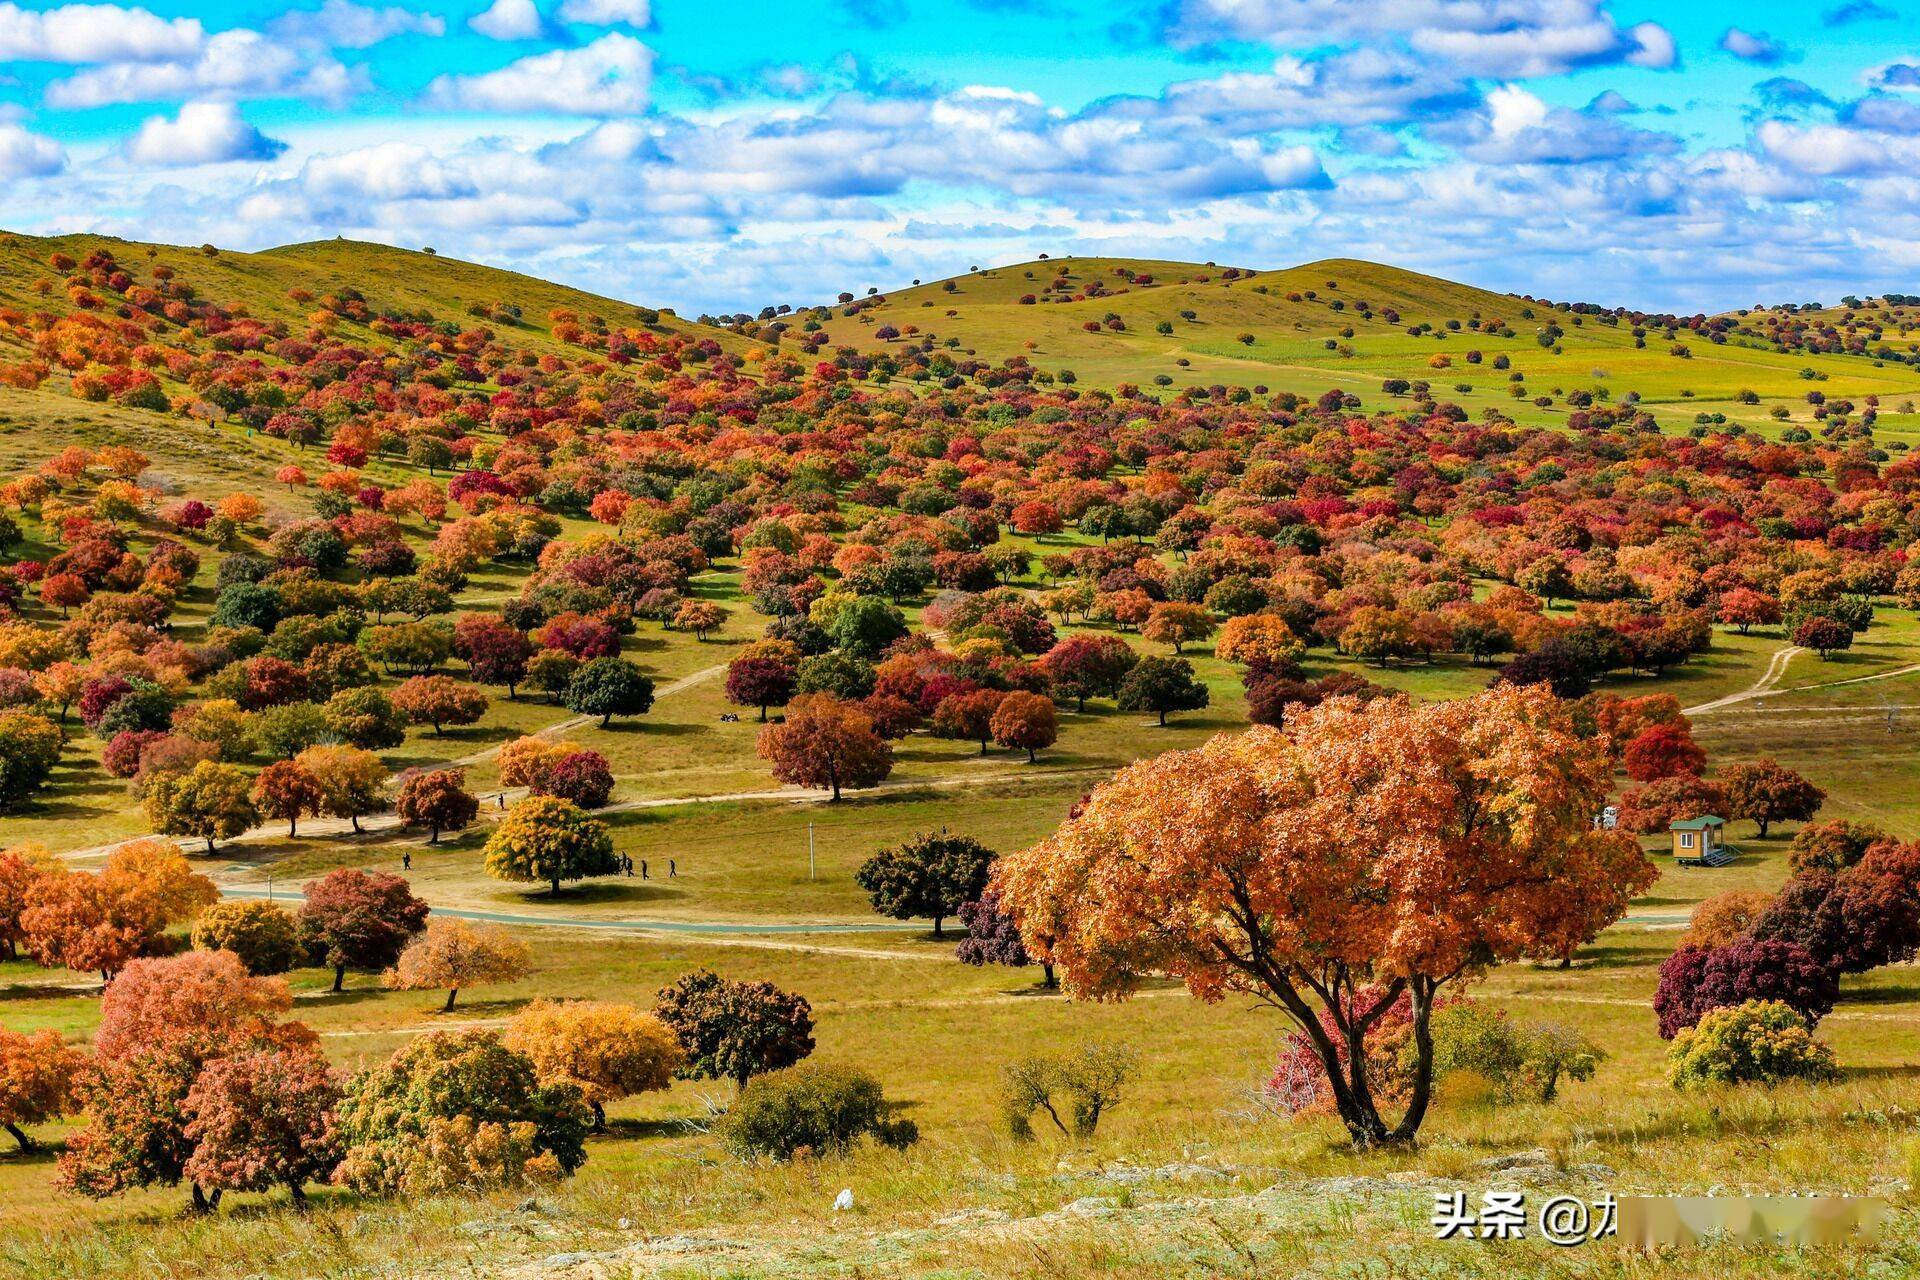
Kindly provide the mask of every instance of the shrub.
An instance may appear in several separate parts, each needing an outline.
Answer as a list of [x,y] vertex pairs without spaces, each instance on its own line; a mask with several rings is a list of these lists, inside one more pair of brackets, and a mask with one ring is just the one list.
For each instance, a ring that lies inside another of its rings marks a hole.
[[339,1134],[347,1150],[334,1180],[364,1193],[421,1195],[456,1189],[519,1185],[570,1174],[583,1163],[590,1115],[578,1088],[568,1082],[541,1084],[532,1060],[504,1046],[498,1034],[487,1030],[423,1033],[400,1048],[392,1057],[355,1078],[339,1111]]
[[842,1154],[863,1137],[870,1136],[889,1147],[903,1150],[918,1139],[917,1127],[909,1120],[892,1118],[880,1084],[872,1076],[853,1068],[803,1063],[749,1082],[717,1129],[726,1148],[742,1159],[768,1158],[783,1161],[805,1155]]
[[1810,1028],[1831,1010],[1838,997],[1837,977],[1802,947],[1791,942],[1742,938],[1711,950],[1682,945],[1661,965],[1659,985],[1654,1000],[1661,1037],[1670,1039],[1715,1009],[1758,1000],[1780,1002],[1796,1011]]
[[1435,1074],[1466,1070],[1484,1078],[1495,1087],[1503,1101],[1552,1102],[1562,1080],[1588,1081],[1606,1055],[1601,1048],[1574,1028],[1556,1022],[1522,1023],[1511,1020],[1505,1012],[1474,1001],[1463,1001],[1437,1009],[1432,1018]]
[[[1085,1043],[1058,1055],[1036,1054],[1018,1060],[1004,1067],[1000,1098],[1002,1117],[1011,1135],[1019,1142],[1033,1139],[1031,1119],[1035,1111],[1044,1111],[1061,1134],[1081,1138],[1092,1137],[1103,1114],[1120,1103],[1124,1086],[1135,1076],[1139,1055],[1128,1046]],[[1061,1107],[1066,1107],[1069,1116],[1063,1121]]]
[[1814,1038],[1797,1012],[1779,1001],[1754,1001],[1710,1012],[1693,1027],[1679,1033],[1669,1051],[1667,1065],[1668,1082],[1680,1089],[1708,1087],[1717,1084],[1757,1083],[1769,1086],[1791,1080],[1826,1081],[1837,1076],[1831,1048]]

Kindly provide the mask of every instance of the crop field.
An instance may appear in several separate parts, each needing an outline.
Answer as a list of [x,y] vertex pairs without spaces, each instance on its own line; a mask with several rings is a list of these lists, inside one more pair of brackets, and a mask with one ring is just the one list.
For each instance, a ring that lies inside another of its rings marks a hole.
[[[735,1081],[693,1069],[613,1097],[568,1178],[520,1170],[395,1197],[332,1176],[228,1190],[213,1213],[191,1213],[180,1169],[75,1187],[106,1100],[33,1117],[34,1150],[0,1150],[0,1274],[41,1278],[330,1276],[789,1277],[1906,1275],[1920,1269],[1920,991],[1912,949],[1848,968],[1816,1032],[1837,1065],[1830,1078],[1676,1089],[1652,1003],[1701,903],[1802,884],[1798,832],[1842,818],[1905,850],[1920,834],[1920,584],[1911,569],[1920,370],[1863,356],[1794,354],[1636,325],[1351,260],[1234,275],[1194,263],[1074,259],[1001,267],[821,311],[824,349],[811,352],[447,259],[339,241],[219,255],[85,237],[7,237],[0,260],[0,716],[55,726],[55,760],[0,809],[0,844],[42,877],[109,883],[117,851],[157,833],[211,889],[96,966],[34,934],[0,874],[0,1048],[41,1031],[92,1054],[119,986],[199,954],[194,918],[214,900],[288,908],[348,871],[394,875],[442,921],[496,928],[525,949],[508,975],[409,985],[392,960],[336,966],[312,947],[268,973],[338,1079],[363,1079],[436,1033],[501,1034],[536,1001],[597,1000],[653,1011],[663,989],[700,969],[806,998],[816,1062],[869,1074],[918,1142],[745,1159],[725,1140]],[[1245,989],[1191,991],[1144,942],[1127,999],[1078,999],[1042,984],[1040,965],[962,964],[958,915],[883,907],[863,867],[926,834],[970,838],[1008,864],[1084,818],[1120,771],[1266,724],[1337,755],[1340,720],[1514,700],[1516,735],[1556,727],[1598,782],[1553,810],[1569,844],[1603,842],[1646,874],[1579,938],[1505,948],[1452,985],[1519,1026],[1551,1026],[1589,1051],[1552,1097],[1516,1097],[1479,1069],[1442,1070],[1419,1140],[1358,1150],[1328,1105],[1289,1107],[1271,1085],[1295,1024]],[[1878,1243],[1845,1256],[1730,1243],[1651,1254],[1430,1239],[1434,1192],[1503,1186],[1572,1194],[1831,1193],[1886,1196],[1894,1207]],[[1761,834],[1750,804],[1729,816],[1729,865],[1677,865],[1662,809],[1633,836],[1589,830],[1601,802],[1644,816],[1674,778],[1724,788],[1741,765],[1771,759],[1820,795]],[[522,815],[566,801],[512,767],[527,738],[597,758],[609,786],[581,810],[612,856],[566,874],[501,875],[500,849]],[[1000,1105],[1010,1063],[1083,1045],[1124,1046],[1133,1067],[1096,1126],[1021,1140]],[[176,798],[196,773],[260,777],[342,748],[373,753],[380,795],[353,815],[258,797],[219,815]],[[549,658],[589,635],[551,688],[517,668],[511,687],[448,643],[420,663],[379,646],[389,625],[462,636],[488,622]],[[872,376],[834,351],[900,350],[918,337],[997,369],[1073,370],[1073,385]],[[320,710],[361,689],[402,710],[438,680],[472,702],[437,726],[426,710],[364,749]],[[886,768],[827,779],[828,735],[782,751],[822,702],[854,717]],[[451,770],[474,807],[442,832],[394,809],[404,787]],[[195,285],[183,321],[110,284],[116,263],[158,293],[164,264]],[[579,672],[624,663],[650,681],[645,707],[596,703]],[[1061,653],[1119,644],[1126,669],[1082,696]],[[341,621],[363,673],[327,691],[314,635]],[[1651,413],[1657,426],[1567,422],[1575,390]],[[864,692],[804,692],[793,682],[829,658],[865,678]],[[1001,727],[999,710],[1037,691],[1051,736]],[[1279,648],[1254,662],[1226,639],[1262,618]],[[760,704],[744,690],[758,660],[787,682]],[[1091,298],[1023,304],[1057,277]],[[244,725],[235,743],[215,742],[213,703]],[[51,693],[62,662],[94,692]],[[443,590],[416,609],[380,586]],[[986,695],[992,722],[962,723],[965,700]],[[1130,685],[1160,662],[1174,691]],[[198,752],[169,772],[156,741]]]

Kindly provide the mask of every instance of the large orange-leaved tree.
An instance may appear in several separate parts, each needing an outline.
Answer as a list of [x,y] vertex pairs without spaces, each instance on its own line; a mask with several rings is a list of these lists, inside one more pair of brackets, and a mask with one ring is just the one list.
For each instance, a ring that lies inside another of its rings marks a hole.
[[[1284,1011],[1313,1045],[1340,1117],[1357,1145],[1401,1144],[1414,1139],[1430,1102],[1433,1064],[1430,1016],[1442,987],[1466,982],[1494,964],[1530,955],[1558,955],[1623,912],[1627,899],[1651,881],[1652,868],[1630,835],[1593,829],[1607,790],[1610,766],[1600,743],[1578,736],[1566,706],[1543,689],[1503,686],[1471,698],[1435,703],[1335,698],[1297,716],[1284,731],[1261,727],[1135,764],[1098,788],[1050,839],[999,861],[992,886],[1029,945],[1050,953],[1071,996],[1122,999],[1147,975],[1167,973],[1209,1002],[1242,991]],[[1407,1108],[1390,1124],[1366,1079],[1367,1034],[1405,994],[1411,1009],[1412,1082]]]

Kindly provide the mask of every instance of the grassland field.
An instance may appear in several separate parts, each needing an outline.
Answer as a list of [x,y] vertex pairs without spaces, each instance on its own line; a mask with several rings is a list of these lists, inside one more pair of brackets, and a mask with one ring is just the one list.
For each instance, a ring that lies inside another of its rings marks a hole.
[[[1847,980],[1844,1002],[1821,1026],[1846,1072],[1839,1086],[1691,1097],[1667,1088],[1649,998],[1691,905],[1726,888],[1778,886],[1791,827],[1760,840],[1742,823],[1739,861],[1722,869],[1673,868],[1569,968],[1504,966],[1477,988],[1520,1015],[1564,1020],[1604,1044],[1607,1061],[1553,1105],[1497,1106],[1468,1079],[1447,1080],[1419,1150],[1355,1156],[1332,1123],[1277,1118],[1254,1099],[1284,1030],[1281,1017],[1238,998],[1210,1006],[1162,983],[1125,1005],[1076,1003],[1037,989],[1032,970],[972,969],[952,959],[953,937],[876,918],[851,873],[874,850],[943,824],[1007,851],[1046,835],[1090,786],[1126,762],[1247,724],[1237,673],[1203,649],[1189,652],[1213,703],[1162,728],[1102,701],[1062,716],[1061,742],[1030,766],[1018,754],[915,735],[885,786],[835,803],[778,787],[756,755],[754,714],[724,723],[723,665],[760,627],[726,561],[694,583],[730,616],[706,641],[644,622],[623,648],[666,692],[648,715],[601,728],[533,695],[495,696],[481,724],[439,735],[419,729],[385,759],[395,768],[461,761],[483,797],[500,787],[491,748],[544,729],[606,754],[617,779],[608,819],[617,849],[649,864],[651,878],[608,878],[554,895],[499,885],[479,869],[487,821],[430,847],[416,834],[249,836],[195,862],[234,893],[292,895],[301,881],[336,866],[401,869],[436,907],[514,918],[535,949],[526,981],[465,991],[451,1015],[429,994],[387,991],[361,973],[337,996],[320,969],[292,974],[297,1009],[341,1066],[364,1065],[430,1027],[496,1025],[534,998],[588,996],[636,1001],[701,965],[801,992],[814,1004],[821,1060],[861,1063],[905,1103],[925,1138],[911,1153],[751,1168],[720,1156],[702,1130],[721,1091],[692,1081],[618,1104],[582,1175],[550,1192],[381,1206],[322,1191],[309,1214],[278,1213],[282,1196],[234,1197],[218,1218],[183,1218],[173,1189],[93,1203],[52,1190],[49,1154],[0,1153],[0,1273],[40,1278],[455,1275],[860,1276],[1772,1276],[1920,1274],[1920,978],[1908,964]],[[1030,336],[1033,360],[1096,385],[1169,373],[1175,385],[1264,381],[1276,390],[1350,386],[1372,407],[1387,375],[1474,384],[1451,399],[1539,422],[1563,416],[1512,400],[1489,367],[1425,370],[1432,353],[1508,352],[1530,387],[1634,389],[1663,419],[1712,409],[1767,432],[1777,403],[1811,426],[1803,391],[1920,398],[1920,374],[1906,367],[1697,344],[1689,361],[1590,320],[1545,352],[1508,299],[1341,261],[1209,285],[1159,285],[1085,303],[1020,306],[1030,283],[1014,267],[891,294],[885,307],[828,325],[835,342],[870,343],[864,319],[905,323],[982,348],[1010,331]],[[1920,669],[1920,618],[1884,603],[1873,628],[1832,661],[1796,653],[1769,688],[1756,687],[1787,640],[1775,630],[1716,634],[1713,649],[1660,678],[1608,686],[1673,692],[1689,707],[1756,692],[1696,714],[1695,731],[1716,760],[1778,755],[1828,791],[1827,815],[1869,818],[1905,838],[1920,837]],[[1483,1187],[1504,1178],[1558,1190],[1880,1193],[1901,1205],[1876,1249],[1836,1255],[1734,1245],[1662,1255],[1430,1240],[1432,1190]],[[204,497],[249,490],[288,514],[305,506],[262,480],[300,451],[236,426],[181,423],[39,393],[0,391],[0,474],[30,468],[68,444],[130,443],[154,458],[153,481]],[[1027,1049],[1084,1039],[1123,1040],[1140,1050],[1143,1073],[1092,1141],[1015,1146],[997,1129],[992,1099],[1001,1063]],[[0,845],[33,840],[89,866],[108,843],[143,833],[144,818],[76,723],[77,742],[41,804],[0,822]],[[1330,312],[1275,300],[1298,288],[1390,306],[1504,315],[1517,335],[1408,338],[1399,326],[1358,325],[1351,358],[1324,349]],[[99,1016],[97,979],[20,962],[0,964],[0,1022],[86,1038]],[[324,245],[195,262],[241,295],[291,260],[318,279],[365,279],[365,247]],[[1366,668],[1316,651],[1310,675],[1345,668],[1426,699],[1483,688],[1491,673],[1462,660]],[[421,307],[498,294],[497,283],[452,273],[416,290]],[[462,610],[513,596],[525,571],[495,565],[474,578]],[[212,555],[174,618],[189,641],[213,608]],[[1920,439],[1920,414],[1888,413],[1879,440]],[[1084,311],[1123,313],[1125,334],[1085,334]],[[527,313],[583,302],[525,283]],[[1132,263],[1162,279],[1197,273],[1192,264]],[[850,1215],[827,1207],[843,1185],[856,1194]],[[1503,1173],[1487,1163],[1539,1151]],[[1026,542],[1052,551],[1078,536]]]

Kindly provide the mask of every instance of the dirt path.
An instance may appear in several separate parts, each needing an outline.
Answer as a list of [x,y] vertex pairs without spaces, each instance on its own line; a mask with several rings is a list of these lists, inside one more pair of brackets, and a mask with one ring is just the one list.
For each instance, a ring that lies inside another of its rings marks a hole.
[[1800,646],[1788,645],[1773,654],[1765,671],[1754,683],[1746,689],[1710,702],[1683,709],[1683,714],[1690,716],[1710,713],[1721,708],[1754,698],[1767,696],[1782,677],[1793,657],[1804,651]]
[[[1683,714],[1690,716],[1711,714],[1746,701],[1792,693],[1815,693],[1830,689],[1902,677],[1920,672],[1920,662],[1879,672],[1827,682],[1781,688],[1777,686],[1793,656],[1806,650],[1796,646],[1788,646],[1774,654],[1765,673],[1749,688],[1710,702],[1683,709]],[[1882,711],[1886,709],[1862,707],[1860,711]]]

